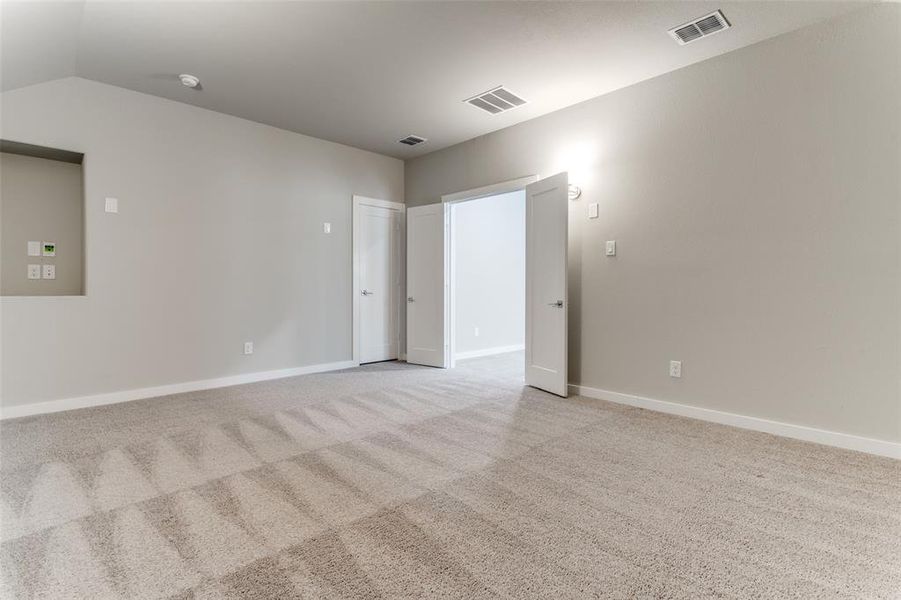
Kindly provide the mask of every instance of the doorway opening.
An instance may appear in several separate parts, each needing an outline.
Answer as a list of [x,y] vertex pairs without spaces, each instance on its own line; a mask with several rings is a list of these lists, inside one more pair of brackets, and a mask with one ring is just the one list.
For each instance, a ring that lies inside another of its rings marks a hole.
[[457,366],[499,373],[522,380],[524,376],[526,260],[526,199],[524,187],[513,191],[454,201],[448,204],[448,223],[449,290],[448,299],[449,363],[452,368]]
[[[457,344],[454,338],[456,316],[455,297],[456,286],[450,281],[461,273],[452,264],[454,232],[452,215],[456,204],[525,189],[525,334],[524,370],[525,384],[564,397],[568,394],[567,277],[568,203],[568,173],[562,172],[540,180],[534,176],[443,196],[442,203],[411,207],[407,210],[406,284],[407,294],[407,362],[415,364],[443,368],[453,367],[456,362]],[[492,257],[489,251],[480,255],[479,265]],[[488,231],[488,237],[497,237],[497,229]]]

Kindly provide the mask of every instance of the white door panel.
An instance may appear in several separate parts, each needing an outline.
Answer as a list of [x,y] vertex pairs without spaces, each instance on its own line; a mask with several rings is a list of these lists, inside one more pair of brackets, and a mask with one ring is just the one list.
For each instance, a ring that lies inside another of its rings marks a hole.
[[411,363],[439,367],[447,367],[446,339],[445,282],[446,265],[445,258],[445,206],[441,204],[409,208],[407,214],[407,361]]
[[525,378],[527,384],[565,397],[567,393],[567,313],[568,309],[567,286],[568,186],[567,173],[561,173],[526,186],[526,345],[525,355],[526,369]]
[[397,251],[397,211],[373,206],[360,206],[360,263],[359,267],[360,297],[360,362],[363,363],[396,359],[398,355],[396,286],[398,274],[395,270]]

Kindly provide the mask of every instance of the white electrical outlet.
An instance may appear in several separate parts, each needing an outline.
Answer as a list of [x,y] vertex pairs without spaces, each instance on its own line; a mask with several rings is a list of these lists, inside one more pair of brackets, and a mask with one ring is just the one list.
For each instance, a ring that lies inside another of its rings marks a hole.
[[27,278],[30,280],[34,280],[41,279],[41,264],[28,264],[27,269]]
[[325,222],[324,224],[323,222],[323,233],[327,234],[331,233],[331,225],[329,222]]
[[474,335],[475,337],[479,337],[480,334],[479,327],[474,327]]
[[616,241],[612,240],[606,242],[605,252],[606,256],[616,256]]
[[55,265],[49,264],[44,264],[42,267],[42,278],[45,279],[51,280],[55,279]]
[[245,342],[244,345],[244,352],[242,352],[246,355],[250,355],[253,354],[254,347],[253,342]]
[[681,378],[682,366],[682,362],[673,360],[674,361],[670,361],[669,372],[669,376],[676,378]]

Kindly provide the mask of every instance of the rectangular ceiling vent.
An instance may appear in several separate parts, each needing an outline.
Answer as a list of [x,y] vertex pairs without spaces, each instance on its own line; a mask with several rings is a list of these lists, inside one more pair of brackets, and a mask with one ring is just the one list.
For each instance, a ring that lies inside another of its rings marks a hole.
[[719,10],[708,15],[669,30],[669,34],[681,45],[685,45],[703,37],[709,36],[729,28],[731,26],[724,16]]
[[463,101],[492,114],[497,114],[511,110],[523,105],[527,102],[501,85],[493,89]]
[[399,140],[398,139],[399,143],[411,146],[417,145],[428,140],[422,137],[411,134],[404,138]]

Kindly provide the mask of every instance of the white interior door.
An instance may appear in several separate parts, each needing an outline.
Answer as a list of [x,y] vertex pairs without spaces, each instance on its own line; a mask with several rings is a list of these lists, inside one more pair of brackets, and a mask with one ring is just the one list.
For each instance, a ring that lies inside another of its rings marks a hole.
[[567,363],[567,313],[568,309],[567,286],[568,186],[568,173],[561,173],[526,186],[526,313],[525,378],[526,384],[564,397],[568,394]]
[[399,274],[397,270],[398,234],[398,211],[383,207],[362,205],[359,211],[359,237],[360,251],[359,258],[360,362],[364,363],[396,359],[398,355],[398,309],[397,287]]
[[446,243],[445,204],[437,204],[420,207],[408,208],[407,213],[407,362],[438,367],[447,367],[445,288],[446,282],[446,262],[445,251]]

